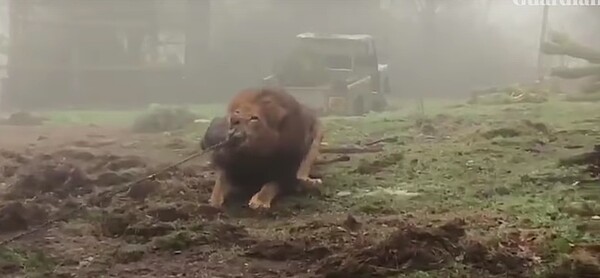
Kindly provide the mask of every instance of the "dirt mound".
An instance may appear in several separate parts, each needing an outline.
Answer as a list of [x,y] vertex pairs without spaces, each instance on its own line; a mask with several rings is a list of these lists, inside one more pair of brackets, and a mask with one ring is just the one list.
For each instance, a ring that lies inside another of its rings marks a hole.
[[[151,171],[141,157],[126,155],[122,156],[107,154],[98,155],[93,153],[94,149],[78,148],[68,148],[49,153],[35,154],[23,154],[4,150],[0,154],[5,160],[0,170],[6,184],[0,193],[0,199],[17,202],[31,199],[37,204],[48,206],[46,212],[62,210],[74,198],[80,198],[86,200],[90,207],[109,208],[112,204],[114,187],[123,185]],[[141,201],[147,198],[160,189],[160,181],[148,180],[131,187],[125,192],[126,201],[136,200]],[[29,220],[27,207],[23,209],[17,209],[13,206],[8,206],[9,210],[3,212],[2,221],[8,223],[17,230],[27,229],[31,224]],[[156,209],[150,212],[164,220],[170,217],[184,217],[180,215],[173,216],[168,209]],[[183,173],[176,171],[168,177],[176,176],[183,179]],[[120,199],[119,203],[127,203]]]
[[20,164],[25,163],[26,163],[30,160],[24,155],[13,151],[7,150],[0,150],[0,157],[4,158],[2,159],[4,160],[8,160],[13,161]]
[[55,163],[42,161],[24,168],[17,175],[16,180],[3,196],[6,199],[12,200],[19,199],[29,199],[41,194],[50,193],[62,200],[68,196],[81,196],[92,192],[90,180],[84,172],[78,167],[74,165],[66,163]]
[[47,220],[47,213],[43,208],[35,204],[24,204],[20,202],[8,202],[0,207],[0,234],[3,233],[12,232],[26,229],[30,226],[40,224]]
[[[437,226],[422,226],[409,222],[395,222],[383,233],[360,226],[368,225],[368,221],[360,225],[352,216],[342,223],[312,222],[290,228],[288,232],[290,237],[284,240],[278,239],[259,240],[245,251],[244,256],[274,262],[283,262],[297,266],[300,262],[299,272],[309,271],[323,277],[384,277],[417,271],[433,271],[450,269],[457,264],[467,266],[485,277],[498,276],[527,277],[535,254],[522,251],[527,250],[518,239],[511,238],[486,242],[476,241],[466,235],[466,223],[461,219],[455,219]],[[382,240],[376,241],[377,235],[384,236]]]
[[556,267],[550,270],[547,276],[549,278],[559,278],[582,277],[600,277],[600,245],[589,245],[587,246],[579,246],[572,251],[567,260],[565,260]]
[[42,125],[45,121],[49,120],[47,118],[36,116],[28,112],[22,112],[17,112],[12,114],[6,119],[4,119],[0,120],[0,124],[10,125],[23,126]]
[[523,136],[543,136],[548,137],[553,134],[552,130],[544,123],[533,122],[528,120],[525,120],[512,124],[509,126],[504,126],[497,128],[493,128],[482,131],[478,131],[477,134],[478,134],[485,139],[489,140],[500,137],[501,138],[507,138]]
[[506,273],[517,273],[525,272],[529,260],[507,251],[494,250],[479,243],[470,242],[464,239],[465,233],[463,220],[454,220],[440,226],[432,228],[426,228],[407,224],[400,227],[386,239],[376,244],[369,244],[365,247],[351,248],[322,260],[317,272],[327,277],[382,277],[396,273],[409,272],[419,270],[425,271],[443,268],[450,263],[458,261],[469,264],[493,274]]
[[337,254],[324,260],[318,271],[328,277],[353,277],[380,276],[410,269],[425,270],[438,268],[461,253],[456,247],[459,238],[465,234],[461,226],[445,226],[435,229],[426,229],[409,225],[400,228],[380,243],[362,248],[351,250],[347,253]]
[[58,198],[63,199],[69,196],[82,196],[93,192],[95,187],[103,187],[119,185],[132,180],[137,174],[136,169],[142,170],[147,166],[140,157],[131,156],[97,155],[84,149],[74,149],[70,148],[61,150],[48,154],[42,154],[30,157],[5,151],[1,155],[14,161],[2,167],[2,174],[11,185],[3,195],[4,199],[14,200],[31,198],[35,196],[49,193]]
[[592,151],[575,155],[571,157],[561,159],[559,162],[559,166],[567,167],[576,166],[586,166],[586,172],[590,173],[593,177],[600,177],[600,145],[596,145]]

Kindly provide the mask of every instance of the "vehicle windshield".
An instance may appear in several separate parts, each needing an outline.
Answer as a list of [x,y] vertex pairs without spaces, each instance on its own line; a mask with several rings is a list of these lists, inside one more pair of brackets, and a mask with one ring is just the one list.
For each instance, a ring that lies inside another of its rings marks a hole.
[[352,59],[350,56],[344,55],[326,55],[322,57],[326,67],[332,69],[344,69],[348,70],[352,69]]

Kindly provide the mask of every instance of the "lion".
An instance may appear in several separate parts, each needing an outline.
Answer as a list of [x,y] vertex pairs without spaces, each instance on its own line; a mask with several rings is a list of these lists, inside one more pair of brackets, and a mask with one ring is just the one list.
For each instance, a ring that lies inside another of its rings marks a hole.
[[309,173],[319,153],[319,147],[323,137],[323,129],[317,116],[307,107],[301,104],[291,95],[282,89],[275,88],[243,89],[230,102],[227,109],[228,138],[234,142],[215,149],[210,160],[216,170],[217,178],[209,202],[212,207],[221,208],[232,191],[243,190],[253,194],[248,204],[251,209],[270,209],[274,199],[281,194],[293,192],[299,189],[318,189],[323,182],[319,179],[310,179]]

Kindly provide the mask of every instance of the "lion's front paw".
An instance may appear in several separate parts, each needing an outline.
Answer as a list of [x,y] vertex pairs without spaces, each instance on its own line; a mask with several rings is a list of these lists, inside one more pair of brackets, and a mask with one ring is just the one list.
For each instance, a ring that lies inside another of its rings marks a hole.
[[209,205],[214,208],[218,209],[222,209],[224,202],[224,200],[216,198],[211,198],[209,201]]
[[323,183],[321,179],[317,178],[313,179],[314,178],[300,178],[300,181],[314,186],[319,186]]
[[271,207],[271,203],[267,201],[261,199],[261,197],[258,193],[251,198],[251,199],[248,204],[250,208],[255,210],[258,209],[270,209]]
[[320,194],[321,192],[322,186],[322,180],[317,178],[311,178],[305,177],[307,178],[298,178],[298,185],[296,188],[297,192],[303,193]]

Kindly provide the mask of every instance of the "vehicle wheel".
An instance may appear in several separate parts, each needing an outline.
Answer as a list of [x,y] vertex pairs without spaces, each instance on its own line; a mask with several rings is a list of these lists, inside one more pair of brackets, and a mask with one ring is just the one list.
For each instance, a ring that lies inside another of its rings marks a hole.
[[356,98],[353,103],[352,116],[361,116],[365,114],[366,112],[363,96]]
[[391,93],[391,89],[390,85],[389,80],[388,78],[385,78],[383,84],[383,90],[382,90],[384,94],[388,94]]
[[388,104],[386,98],[380,95],[378,95],[373,99],[372,106],[372,110],[376,112],[382,112],[386,109]]

